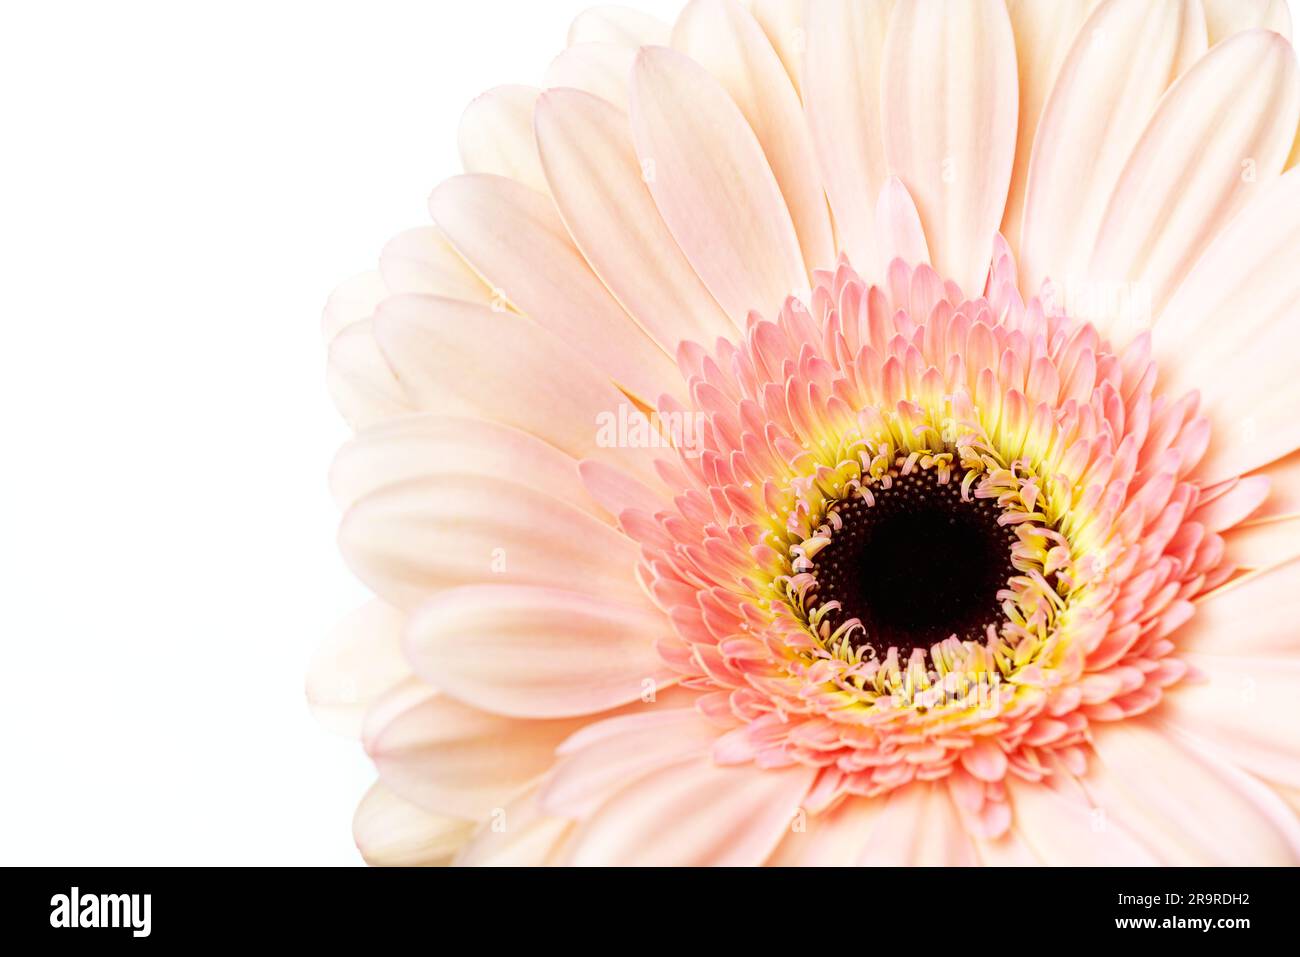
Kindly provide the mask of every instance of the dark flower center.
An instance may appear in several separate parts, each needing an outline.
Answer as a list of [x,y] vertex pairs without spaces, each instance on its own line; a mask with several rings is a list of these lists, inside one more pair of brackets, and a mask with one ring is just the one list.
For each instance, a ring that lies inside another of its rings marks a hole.
[[913,648],[927,648],[954,635],[963,640],[984,641],[987,625],[999,623],[1003,613],[997,594],[1017,572],[1011,561],[1011,547],[1017,540],[1013,527],[997,524],[1001,510],[993,499],[963,499],[958,479],[941,484],[936,469],[923,469],[895,478],[890,489],[872,486],[874,505],[856,497],[838,507],[842,525],[812,561],[816,586],[807,604],[812,609],[834,599],[841,607],[826,614],[832,630],[849,618],[858,618],[866,632],[854,632],[853,645],[872,647],[882,659],[891,647],[896,647],[904,663]]

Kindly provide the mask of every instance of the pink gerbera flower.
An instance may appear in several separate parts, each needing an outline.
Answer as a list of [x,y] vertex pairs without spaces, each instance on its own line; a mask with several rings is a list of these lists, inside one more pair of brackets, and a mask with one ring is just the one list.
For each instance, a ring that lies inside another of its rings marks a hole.
[[325,310],[333,394],[357,432],[333,468],[345,558],[377,598],[345,625],[311,674],[309,694],[322,714],[358,729],[381,777],[356,814],[356,841],[372,863],[688,864],[1295,863],[1300,857],[1300,643],[1300,375],[1300,170],[1286,171],[1300,119],[1300,81],[1283,3],[1209,0],[810,0],[693,0],[671,28],[635,12],[603,7],[578,18],[542,89],[498,87],[470,105],[459,135],[466,171],[433,191],[432,224],[397,236],[372,273],[343,286]]

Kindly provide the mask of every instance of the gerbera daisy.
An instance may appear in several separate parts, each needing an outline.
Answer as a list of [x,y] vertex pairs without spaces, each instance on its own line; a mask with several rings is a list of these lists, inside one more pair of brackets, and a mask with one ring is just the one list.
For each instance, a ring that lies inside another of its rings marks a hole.
[[1300,638],[1300,374],[1300,171],[1294,170],[1300,83],[1285,4],[1263,0],[752,0],[693,0],[673,25],[609,6],[580,15],[540,88],[494,88],[468,107],[459,134],[465,170],[433,190],[430,224],[392,239],[374,272],[342,286],[325,309],[332,394],[357,432],[333,467],[345,559],[377,597],[344,626],[309,677],[309,696],[323,715],[358,730],[380,776],[355,817],[357,844],[372,863],[552,864],[1295,863],[1300,856]]

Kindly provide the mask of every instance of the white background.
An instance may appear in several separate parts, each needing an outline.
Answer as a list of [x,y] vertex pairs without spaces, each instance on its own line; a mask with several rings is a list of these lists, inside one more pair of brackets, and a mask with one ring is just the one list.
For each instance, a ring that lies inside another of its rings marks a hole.
[[[303,702],[303,676],[312,651],[338,617],[366,597],[337,556],[325,470],[346,433],[325,393],[318,315],[334,284],[372,265],[384,240],[427,219],[425,200],[438,179],[459,172],[454,133],[462,109],[476,94],[503,82],[538,83],[585,0],[124,3],[5,3],[0,32],[0,589],[0,864],[359,864],[349,831],[353,807],[373,777],[358,744],[320,731]],[[671,16],[677,3],[638,4]]]
[[[503,82],[537,83],[585,0],[121,3],[7,3],[0,30],[0,582],[0,864],[359,864],[350,836],[350,813],[372,777],[359,745],[318,730],[303,701],[303,675],[312,651],[335,619],[366,597],[337,557],[325,469],[346,432],[325,395],[318,312],[333,284],[370,266],[389,235],[426,221],[425,198],[439,179],[458,171],[454,134],[461,109],[479,92]],[[671,20],[679,0],[631,0]]]

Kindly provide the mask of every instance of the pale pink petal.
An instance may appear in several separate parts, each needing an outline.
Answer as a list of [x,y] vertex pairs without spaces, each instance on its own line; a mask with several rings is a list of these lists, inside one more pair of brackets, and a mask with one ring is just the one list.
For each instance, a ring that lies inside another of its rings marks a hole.
[[918,212],[907,189],[897,177],[890,177],[881,192],[876,208],[876,231],[878,247],[881,257],[877,267],[880,275],[884,276],[889,263],[895,258],[899,258],[912,265],[929,264],[929,250]]
[[1194,511],[1191,518],[1213,532],[1219,532],[1237,525],[1253,514],[1270,495],[1270,480],[1262,476],[1241,478],[1227,491]]
[[977,854],[982,864],[991,867],[1023,867],[1038,866],[1043,863],[1023,837],[1014,830],[1010,830],[997,839],[973,838]]
[[1249,522],[1268,520],[1283,516],[1300,516],[1300,452],[1296,452],[1269,464],[1255,473],[1255,477],[1266,478],[1269,482],[1269,493],[1259,510],[1251,514]]
[[606,516],[585,489],[575,459],[536,437],[505,425],[478,419],[462,419],[426,414],[414,414],[385,422],[362,431],[338,451],[330,471],[331,491],[343,511],[363,497],[383,487],[434,475],[499,476],[525,475],[530,486],[603,520]]
[[412,672],[401,647],[401,638],[406,622],[406,615],[379,601],[372,601],[342,619],[313,658],[306,678],[306,696],[315,718],[332,731],[351,737],[360,736],[366,712],[372,702],[411,676]]
[[718,728],[709,722],[694,708],[677,708],[634,713],[608,719],[589,726],[561,746],[561,758],[541,788],[539,801],[550,813],[575,818],[587,817],[615,792],[652,773],[690,758],[707,755],[718,734]]
[[404,231],[389,241],[380,255],[380,268],[386,285],[391,294],[418,293],[490,305],[492,301],[491,291],[432,225]]
[[568,88],[580,90],[602,98],[625,112],[628,108],[628,93],[631,70],[636,53],[635,47],[610,43],[588,42],[569,47],[552,61],[545,76],[545,86],[549,88]]
[[572,21],[567,40],[569,46],[591,42],[615,43],[633,47],[650,44],[667,44],[671,26],[655,17],[634,9],[617,5],[599,5],[583,11]]
[[1225,555],[1228,562],[1241,568],[1268,568],[1300,555],[1300,516],[1235,527],[1223,533],[1226,550]]
[[535,435],[572,456],[605,458],[625,463],[639,475],[651,474],[649,449],[610,448],[601,442],[600,425],[607,420],[616,425],[620,418],[636,414],[636,407],[603,376],[564,342],[523,317],[457,301],[405,295],[386,300],[375,321],[379,340],[414,408],[435,413],[489,419]]
[[[1294,745],[1300,732],[1300,710],[1295,707],[1295,690],[1300,679],[1300,636],[1293,631],[1276,641],[1280,647],[1270,657],[1258,656],[1252,651],[1235,648],[1230,636],[1224,636],[1219,653],[1186,655],[1186,660],[1199,672],[1196,679],[1186,681],[1170,689],[1155,716],[1216,746],[1232,762],[1261,778],[1300,788],[1300,757]],[[1286,613],[1284,608],[1254,608],[1248,623]],[[1254,632],[1253,624],[1238,623],[1242,631]],[[1282,629],[1261,621],[1262,626],[1276,632]],[[1295,574],[1286,577],[1294,584]]]
[[405,649],[415,672],[455,698],[496,713],[532,718],[556,718],[597,713],[650,696],[673,677],[654,648],[658,640],[672,634],[671,622],[648,601],[608,600],[574,590],[485,583],[441,592],[416,610],[406,630]]
[[335,336],[329,346],[326,380],[330,395],[345,420],[356,430],[411,411],[412,403],[380,349],[371,320],[367,319],[352,324]]
[[641,49],[634,66],[631,99],[632,133],[638,157],[657,207],[681,249],[721,306],[739,325],[752,309],[766,314],[777,312],[787,297],[807,289],[808,282],[790,212],[755,135],[726,91],[699,65],[671,49],[656,47]]
[[779,57],[797,93],[801,93],[806,36],[805,23],[805,3],[801,0],[753,0],[750,11],[763,30]]
[[1080,283],[1117,178],[1167,87],[1207,48],[1202,5],[1184,0],[1105,0],[1084,23],[1060,71],[1041,115],[1030,160],[1020,250],[1022,289],[1034,294],[1048,276],[1065,287],[1065,295],[1082,295],[1069,288]]
[[813,769],[797,766],[782,770],[761,769],[754,766],[719,767],[707,759],[698,759],[661,770],[622,789],[583,822],[573,837],[571,863],[579,865],[635,864],[646,866],[740,866],[761,864],[787,832],[815,774]]
[[559,864],[566,839],[575,826],[568,819],[546,815],[538,806],[535,788],[531,788],[505,806],[494,811],[481,825],[455,860],[457,866],[535,867]]
[[978,863],[973,842],[963,827],[945,786],[932,782],[914,782],[889,793],[885,799],[885,805],[877,817],[875,830],[857,862],[869,866],[970,866]]
[[1300,258],[1300,170],[1291,170],[1260,192],[1217,237],[1158,318],[1153,331],[1153,349],[1160,364],[1162,388],[1171,395],[1199,389],[1202,409],[1212,423],[1210,446],[1196,473],[1205,486],[1250,471],[1285,456],[1300,446],[1300,377],[1295,374],[1294,356],[1300,347],[1300,271],[1293,267]]
[[1160,862],[1123,825],[1110,819],[1105,810],[1092,804],[1075,787],[1060,792],[1044,783],[1025,782],[1013,776],[1008,779],[1008,792],[1013,811],[1014,831],[1036,859],[1050,866],[1154,866]]
[[1016,157],[1005,211],[1000,229],[1013,250],[1018,250],[1031,152],[1041,113],[1061,67],[1079,31],[1097,0],[1008,0],[1007,5],[1015,37],[1019,80],[1019,101]]
[[680,387],[680,376],[668,354],[654,344],[611,296],[578,251],[549,199],[511,180],[495,176],[461,176],[446,181],[435,190],[429,202],[433,218],[451,243],[491,285],[495,294],[551,332],[617,382],[649,404]]
[[667,353],[675,354],[682,339],[711,343],[721,336],[734,337],[736,328],[712,297],[683,254],[656,209],[632,145],[627,117],[613,106],[589,94],[571,90],[552,90],[544,94],[537,115],[537,132],[544,165],[560,213],[573,238],[595,272],[638,323]]
[[473,833],[474,825],[469,821],[430,813],[398,796],[381,783],[376,783],[365,795],[356,811],[353,822],[353,837],[366,862],[374,866],[442,866],[448,864]]
[[1239,32],[1254,28],[1268,29],[1291,39],[1292,19],[1286,0],[1203,0],[1209,41],[1213,45]]
[[401,797],[429,811],[475,821],[487,820],[513,797],[550,767],[556,745],[584,723],[580,720],[532,721],[492,715],[433,692],[417,698],[407,693],[379,703],[367,722],[365,744],[385,785]]
[[1127,297],[1138,306],[1091,317],[1112,341],[1125,342],[1149,326],[1152,314],[1158,314],[1199,256],[1243,204],[1273,181],[1283,168],[1300,115],[1300,77],[1291,45],[1275,33],[1252,29],[1215,47],[1169,89],[1120,175],[1101,225],[1087,280],[1091,288],[1141,289],[1141,296]]
[[808,816],[794,824],[767,862],[769,866],[851,867],[860,865],[879,827],[887,801],[885,797],[867,798],[848,796],[830,811]]
[[458,147],[465,172],[473,174],[490,174],[509,178],[535,190],[545,192],[547,188],[541,169],[533,133],[533,113],[540,90],[532,87],[517,85],[506,85],[487,91],[471,102],[462,116],[458,130]]
[[1249,574],[1211,592],[1197,601],[1195,615],[1171,636],[1180,649],[1216,655],[1268,656],[1300,653],[1300,636],[1294,624],[1300,615],[1300,562],[1294,560]]
[[1121,824],[1150,847],[1163,864],[1189,866],[1218,865],[1293,865],[1300,861],[1300,822],[1279,797],[1260,781],[1238,769],[1234,764],[1170,732],[1149,716],[1100,725],[1092,733],[1097,758],[1082,784],[1105,810],[1106,820]]
[[860,271],[873,269],[880,258],[873,230],[876,202],[887,176],[880,115],[881,65],[891,2],[860,3],[853,0],[810,0],[806,9],[806,44],[803,84],[806,115],[834,220],[838,245]]
[[662,495],[638,480],[626,471],[602,462],[587,460],[579,463],[579,474],[589,494],[611,515],[617,516],[627,509],[637,509],[649,515],[653,515],[665,509],[667,503]]
[[361,499],[346,513],[339,532],[340,549],[352,570],[382,598],[404,609],[413,609],[436,591],[485,581],[561,588],[578,584],[595,595],[636,602],[642,594],[633,572],[637,556],[637,546],[605,523],[516,480],[444,474],[385,487]]
[[755,19],[735,0],[691,0],[677,19],[672,36],[673,46],[706,68],[719,81],[740,110],[759,141],[788,207],[808,270],[833,267],[835,260],[835,248],[828,211],[800,99],[773,47]]
[[1002,219],[1015,153],[1018,91],[1014,39],[1004,3],[998,0],[917,0],[894,7],[884,51],[882,104],[885,153],[889,170],[903,181],[914,199],[927,237],[932,263],[941,275],[951,278],[970,296],[983,291],[997,229]]

